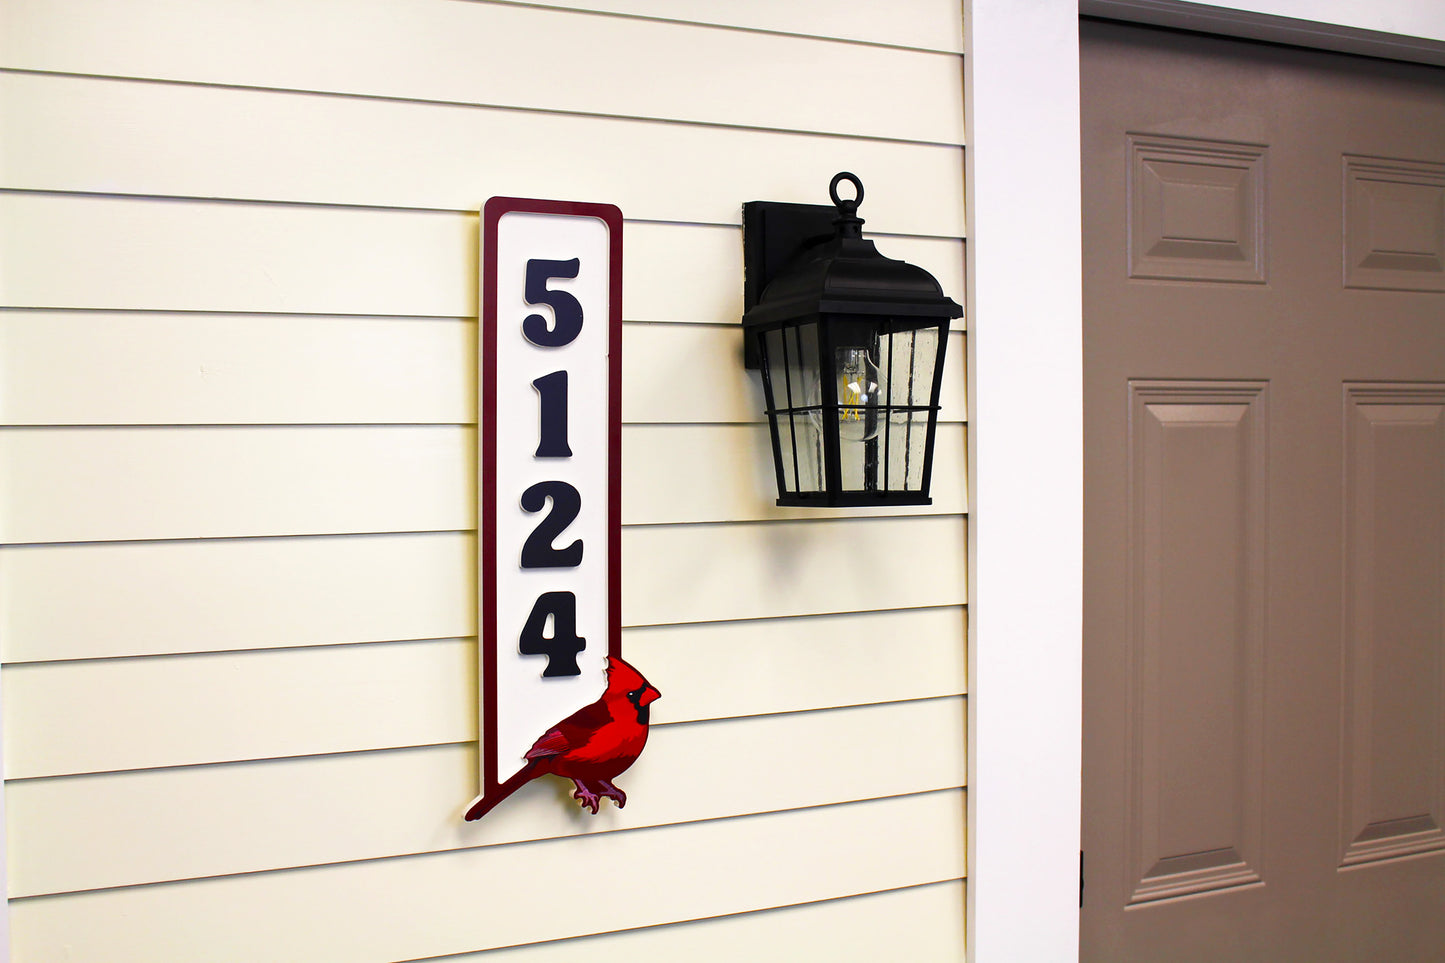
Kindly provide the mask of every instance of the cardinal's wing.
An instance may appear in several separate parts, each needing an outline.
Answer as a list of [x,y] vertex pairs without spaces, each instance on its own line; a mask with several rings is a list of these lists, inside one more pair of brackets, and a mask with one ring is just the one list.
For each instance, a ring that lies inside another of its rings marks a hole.
[[601,699],[572,714],[539,738],[525,755],[527,760],[558,755],[584,744],[592,734],[611,721],[611,716]]
[[553,728],[537,740],[524,756],[528,761],[540,758],[559,755],[565,752],[569,747],[568,741],[558,728]]

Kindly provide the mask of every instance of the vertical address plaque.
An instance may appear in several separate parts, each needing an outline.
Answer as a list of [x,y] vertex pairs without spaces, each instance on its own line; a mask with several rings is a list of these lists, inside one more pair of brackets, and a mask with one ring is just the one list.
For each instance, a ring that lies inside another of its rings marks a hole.
[[606,686],[607,657],[620,658],[620,422],[622,216],[614,205],[493,197],[484,206],[482,228],[479,424],[479,599],[481,798],[495,804],[511,790],[504,784],[526,766],[525,754],[548,727],[598,699]]

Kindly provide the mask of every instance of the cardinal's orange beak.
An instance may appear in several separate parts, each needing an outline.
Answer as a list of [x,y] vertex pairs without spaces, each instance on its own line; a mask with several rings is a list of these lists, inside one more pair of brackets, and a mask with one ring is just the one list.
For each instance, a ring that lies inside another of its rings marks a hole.
[[645,707],[660,697],[660,692],[649,684],[640,697],[637,703],[639,707]]

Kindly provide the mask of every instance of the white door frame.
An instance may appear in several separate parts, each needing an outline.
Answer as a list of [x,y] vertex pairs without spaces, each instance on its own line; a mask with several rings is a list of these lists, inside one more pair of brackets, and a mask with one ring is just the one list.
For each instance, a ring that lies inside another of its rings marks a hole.
[[1164,0],[965,0],[970,522],[969,594],[968,955],[980,963],[1072,961],[1078,957],[1078,855],[1080,799],[1082,540],[1082,384],[1078,16],[1082,13],[1304,46],[1445,65],[1445,3],[1400,0],[1234,0],[1225,7]]

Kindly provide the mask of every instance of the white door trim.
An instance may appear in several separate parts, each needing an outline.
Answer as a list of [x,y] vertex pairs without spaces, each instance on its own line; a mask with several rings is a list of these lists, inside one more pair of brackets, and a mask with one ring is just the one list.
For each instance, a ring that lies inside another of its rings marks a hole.
[[1078,16],[1081,11],[1121,19],[1398,59],[1445,64],[1445,5],[1405,0],[1238,0],[1226,7],[1161,0],[964,0],[967,139],[970,523],[968,881],[968,959],[985,963],[1073,961],[1078,957],[1078,863],[1081,717],[1082,481]]
[[1069,960],[1077,956],[1082,584],[1082,412],[1078,32],[1076,0],[974,0],[965,12],[965,78],[968,290],[970,512],[969,619],[968,959],[986,962]]

